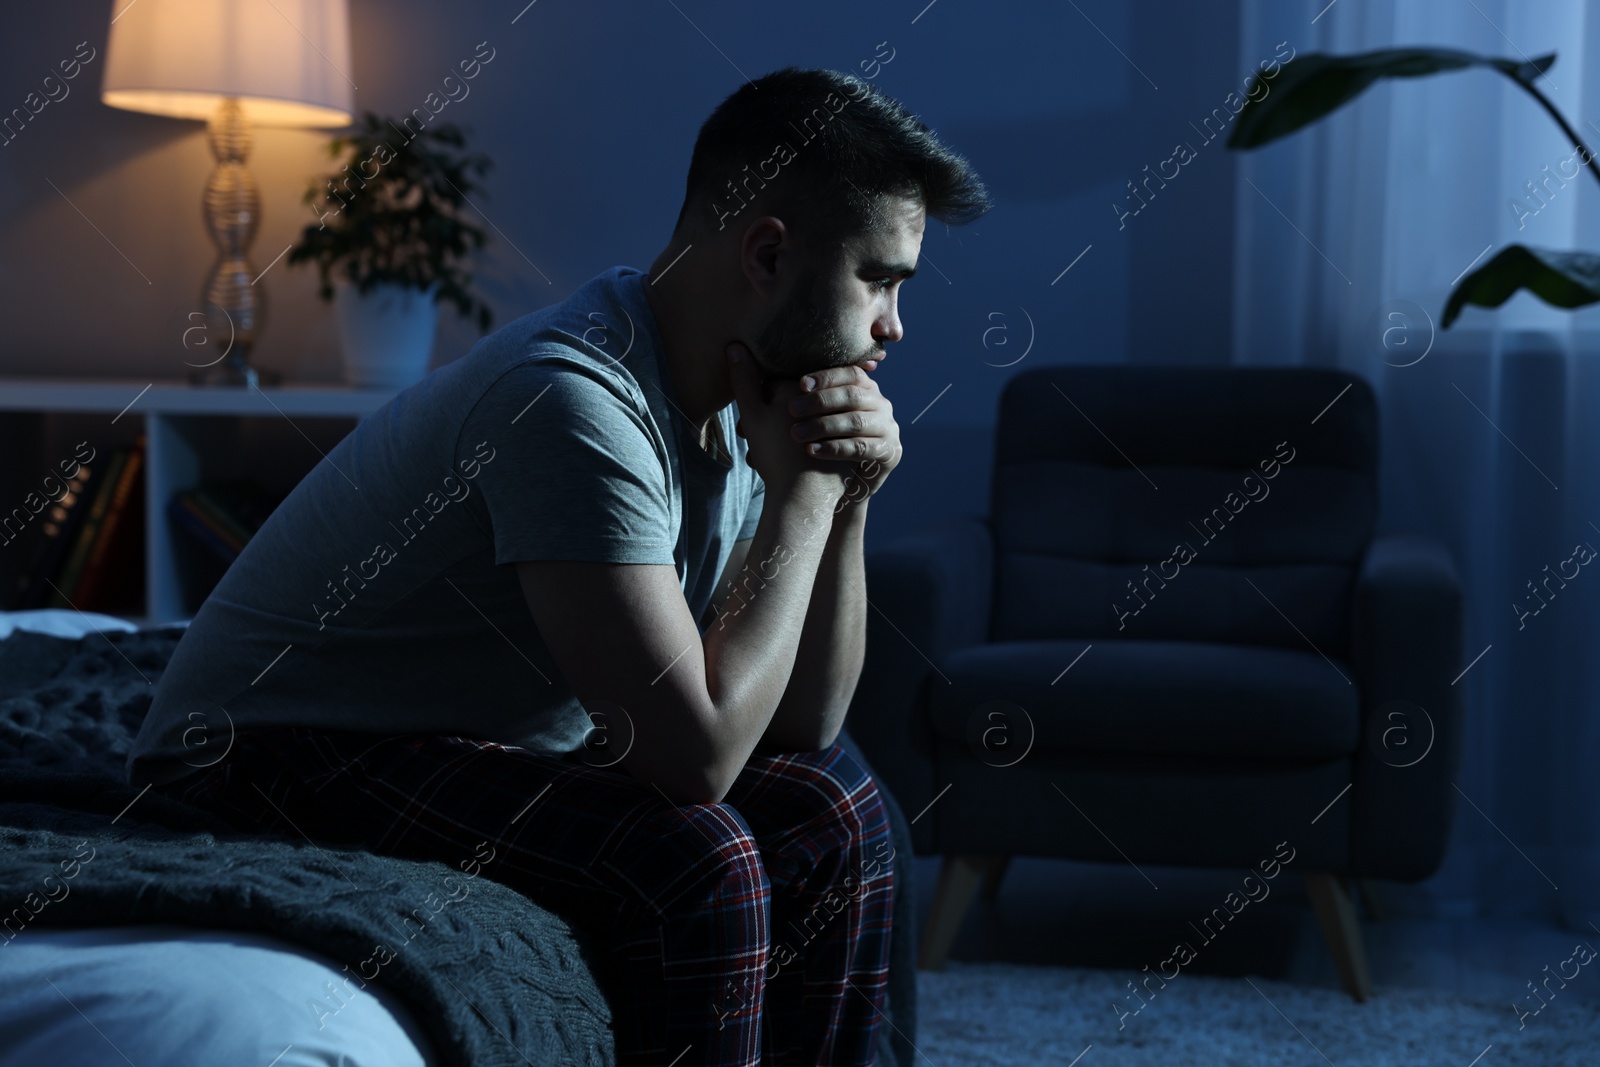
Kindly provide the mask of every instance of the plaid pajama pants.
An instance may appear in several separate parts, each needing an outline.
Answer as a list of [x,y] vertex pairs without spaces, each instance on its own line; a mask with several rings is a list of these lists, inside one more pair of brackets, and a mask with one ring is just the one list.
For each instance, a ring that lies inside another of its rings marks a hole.
[[837,743],[824,751],[753,755],[721,804],[678,806],[619,767],[593,766],[586,750],[564,756],[457,736],[352,733],[297,727],[241,729],[226,760],[158,790],[212,811],[245,830],[319,839],[396,856],[451,862],[484,840],[497,850],[482,872],[561,916],[604,945],[611,971],[595,975],[611,1002],[618,1067],[713,1065],[870,1065],[887,976],[894,883],[888,816],[873,779]]

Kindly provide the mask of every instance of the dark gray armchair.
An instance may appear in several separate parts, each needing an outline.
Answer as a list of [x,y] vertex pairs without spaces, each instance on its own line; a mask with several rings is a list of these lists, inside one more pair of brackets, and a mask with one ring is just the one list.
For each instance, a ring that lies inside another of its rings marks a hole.
[[1463,664],[1461,591],[1447,550],[1421,537],[1373,536],[1378,510],[1376,398],[1365,380],[1334,369],[1075,365],[1042,368],[1015,375],[1001,397],[989,515],[945,520],[867,556],[869,619],[866,660],[847,727],[908,815],[916,853],[945,857],[920,964],[938,968],[982,879],[991,896],[1011,855],[1150,865],[1203,866],[1302,874],[1345,986],[1360,1001],[1371,994],[1351,891],[1352,879],[1422,880],[1438,869],[1449,834],[1463,727],[1456,678]]

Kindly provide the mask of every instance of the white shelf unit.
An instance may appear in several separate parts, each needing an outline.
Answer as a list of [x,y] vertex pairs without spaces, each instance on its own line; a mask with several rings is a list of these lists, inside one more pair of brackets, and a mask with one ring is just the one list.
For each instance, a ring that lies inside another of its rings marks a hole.
[[[157,623],[187,618],[182,562],[165,509],[174,493],[197,486],[217,465],[217,458],[237,459],[241,449],[240,423],[248,418],[286,421],[306,438],[306,450],[298,459],[284,456],[283,461],[303,466],[295,481],[322,459],[301,421],[343,420],[346,432],[397,394],[392,390],[362,389],[333,385],[287,385],[263,388],[194,386],[182,381],[104,380],[54,380],[31,378],[0,378],[0,467],[6,495],[0,502],[0,512],[9,512],[42,474],[53,473],[56,457],[44,455],[55,442],[46,443],[41,432],[48,417],[62,415],[105,415],[107,441],[119,434],[129,441],[138,434],[137,420],[142,420],[147,443],[145,462],[145,618],[138,621]],[[71,457],[70,448],[58,458]]]

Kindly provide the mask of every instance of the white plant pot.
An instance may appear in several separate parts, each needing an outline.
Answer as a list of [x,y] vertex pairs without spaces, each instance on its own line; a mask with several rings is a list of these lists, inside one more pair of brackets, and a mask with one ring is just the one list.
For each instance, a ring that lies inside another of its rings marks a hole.
[[435,287],[425,292],[396,284],[380,284],[363,295],[353,285],[340,282],[335,289],[335,309],[345,363],[344,376],[347,382],[358,387],[404,389],[426,376],[432,352],[438,316],[433,297]]

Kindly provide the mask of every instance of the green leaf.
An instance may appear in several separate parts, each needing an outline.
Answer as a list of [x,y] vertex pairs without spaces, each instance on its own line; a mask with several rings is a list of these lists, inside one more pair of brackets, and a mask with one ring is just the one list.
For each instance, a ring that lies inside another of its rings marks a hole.
[[1449,296],[1441,321],[1443,328],[1449,328],[1467,304],[1493,308],[1501,305],[1523,287],[1552,306],[1569,309],[1600,302],[1600,255],[1583,252],[1534,249],[1512,244],[1502,250],[1483,266],[1467,276]]
[[472,250],[484,248],[488,233],[465,215],[474,195],[486,195],[475,179],[480,179],[493,167],[489,156],[466,152],[467,130],[447,123],[399,123],[367,111],[351,130],[329,140],[329,151],[340,167],[311,181],[303,201],[316,221],[306,226],[288,256],[290,264],[315,263],[319,274],[319,293],[325,300],[334,297],[330,277],[346,280],[365,293],[378,283],[393,282],[419,289],[440,285],[437,301],[448,297],[466,317],[476,310],[480,324],[490,321],[488,307],[468,289],[472,276],[464,264]]
[[1482,66],[1492,68],[1528,84],[1555,63],[1555,53],[1523,63],[1451,49],[1433,48],[1395,48],[1352,55],[1302,54],[1283,64],[1274,78],[1257,77],[1255,93],[1264,87],[1265,93],[1247,101],[1236,117],[1226,146],[1236,149],[1256,148],[1292,133],[1338,109],[1381,79],[1422,76]]
[[1489,60],[1489,64],[1518,81],[1526,84],[1530,84],[1545,73],[1555,62],[1557,54],[1551,53],[1544,56],[1535,58],[1523,63],[1498,58]]

